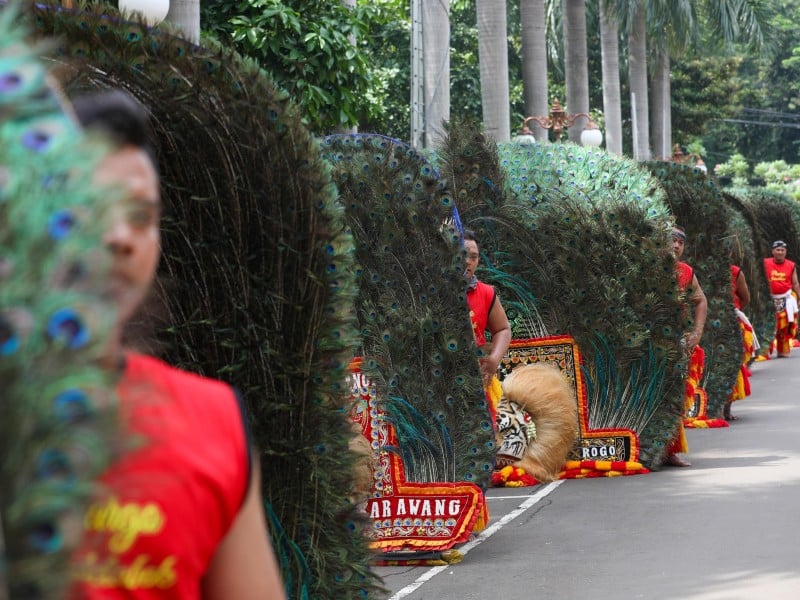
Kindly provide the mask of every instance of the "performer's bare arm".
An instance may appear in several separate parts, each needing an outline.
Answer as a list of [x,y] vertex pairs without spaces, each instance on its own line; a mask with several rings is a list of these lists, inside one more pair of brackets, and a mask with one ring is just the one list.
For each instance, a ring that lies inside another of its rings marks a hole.
[[792,288],[799,299],[800,297],[800,283],[798,280],[797,271],[796,267],[793,271],[792,276]]
[[749,290],[744,274],[740,271],[738,274],[736,281],[736,293],[740,301],[742,311],[749,305],[750,299],[750,295]]
[[511,334],[510,325],[504,309],[499,299],[497,297],[488,316],[487,328],[490,332],[492,336],[491,350],[487,356],[481,359],[481,371],[484,379],[488,379],[495,374],[500,362],[507,351],[511,340]]
[[707,314],[707,299],[695,275],[693,275],[691,286],[693,291],[690,300],[694,307],[694,325],[693,329],[686,337],[686,342],[689,349],[691,349],[698,345],[702,336]]
[[285,600],[285,593],[272,547],[268,539],[263,508],[260,501],[260,470],[258,461],[254,459],[251,479],[247,496],[242,507],[231,528],[215,553],[203,582],[203,600]]

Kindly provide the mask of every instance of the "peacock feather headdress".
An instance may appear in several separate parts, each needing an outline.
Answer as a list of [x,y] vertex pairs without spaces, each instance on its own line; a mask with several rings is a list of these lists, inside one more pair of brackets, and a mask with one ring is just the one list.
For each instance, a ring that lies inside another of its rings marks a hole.
[[244,395],[261,464],[263,492],[270,528],[289,598],[362,598],[377,589],[377,578],[368,568],[370,553],[361,532],[360,516],[350,497],[355,456],[347,449],[351,432],[346,405],[349,394],[346,369],[357,343],[354,315],[353,247],[329,172],[308,132],[302,127],[300,115],[255,64],[209,42],[200,48],[159,29],[121,20],[113,9],[96,5],[80,13],[40,8],[33,13],[41,36],[58,36],[61,60],[68,64],[63,76],[70,90],[122,86],[151,109],[162,181],[163,206],[161,283],[157,288],[162,308],[143,317],[152,324],[164,360],[191,371],[231,382]]
[[[768,288],[763,273],[763,265],[762,258],[770,254],[770,244],[766,241],[764,232],[759,223],[757,215],[751,203],[736,194],[722,191],[722,197],[731,211],[730,238],[726,240],[724,246],[730,253],[732,263],[740,267],[745,277],[750,292],[751,306],[763,306],[768,299]],[[749,306],[746,312],[752,312]]]
[[[678,397],[682,384],[678,362],[679,306],[675,286],[674,265],[667,239],[669,214],[656,181],[631,161],[613,158],[603,152],[570,145],[522,146],[510,143],[497,148],[472,126],[452,126],[441,153],[442,170],[453,183],[455,196],[466,201],[462,216],[479,234],[485,256],[482,277],[499,288],[501,297],[523,315],[532,304],[549,334],[572,334],[585,356],[594,404],[589,411],[593,427],[630,427],[639,432],[643,459],[650,467],[657,464],[678,425],[681,408]],[[526,328],[518,326],[522,319],[514,324],[514,337],[525,337]]]
[[741,332],[733,308],[729,254],[725,243],[731,239],[732,231],[729,225],[732,214],[715,183],[698,169],[675,163],[653,162],[646,164],[665,189],[667,202],[677,224],[685,229],[687,236],[686,249],[682,259],[693,267],[708,301],[708,311],[701,344],[705,352],[706,359],[702,384],[708,396],[708,412],[710,416],[720,416],[736,379],[741,363]]
[[112,376],[98,366],[114,323],[114,307],[107,301],[103,285],[108,263],[101,241],[106,192],[93,187],[90,179],[105,146],[98,141],[87,141],[67,113],[40,57],[47,49],[29,44],[16,6],[0,8],[0,597],[7,587],[9,599],[63,597],[69,580],[69,555],[77,544],[83,512],[96,490],[95,480],[112,458],[116,434]]
[[485,137],[478,122],[472,119],[460,119],[455,117],[447,127],[447,134],[435,156],[439,168],[457,202],[460,218],[472,229],[476,231],[482,256],[479,273],[497,287],[515,338],[547,336],[546,326],[538,314],[536,295],[527,282],[519,278],[513,270],[506,270],[503,266],[515,261],[511,254],[519,248],[504,245],[500,239],[513,235],[508,229],[520,227],[520,235],[524,235],[525,225],[515,222],[516,216],[507,214],[505,173],[501,167],[497,146]]
[[494,464],[494,435],[481,381],[465,292],[464,260],[454,216],[454,198],[430,163],[406,144],[378,135],[330,135],[320,142],[324,155],[331,165],[354,240],[360,291],[357,304],[363,356],[362,370],[374,379],[381,403],[397,431],[406,480],[419,482],[466,481],[486,486]]

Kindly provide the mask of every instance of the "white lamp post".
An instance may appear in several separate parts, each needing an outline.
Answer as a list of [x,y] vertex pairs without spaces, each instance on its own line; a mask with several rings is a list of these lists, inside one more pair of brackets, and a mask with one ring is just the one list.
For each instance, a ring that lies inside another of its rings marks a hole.
[[582,146],[595,147],[600,147],[603,141],[603,134],[595,123],[590,119],[584,130],[581,133],[580,140]]

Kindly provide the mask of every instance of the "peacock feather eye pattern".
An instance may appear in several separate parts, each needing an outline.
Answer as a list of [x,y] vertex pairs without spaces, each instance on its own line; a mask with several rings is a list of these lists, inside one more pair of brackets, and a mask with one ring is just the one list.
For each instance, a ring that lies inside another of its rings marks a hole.
[[3,383],[0,408],[0,513],[7,580],[11,597],[62,597],[70,580],[70,556],[78,540],[65,524],[81,517],[95,490],[95,481],[113,456],[111,440],[119,436],[114,426],[113,377],[96,367],[95,360],[106,343],[115,317],[99,283],[103,280],[107,262],[100,257],[103,211],[102,194],[89,183],[103,148],[95,142],[89,146],[66,114],[55,91],[49,87],[46,68],[40,58],[45,49],[32,46],[26,39],[27,28],[12,6],[0,11],[0,266],[0,379]]
[[89,328],[85,324],[83,314],[78,310],[68,307],[56,310],[46,321],[46,328],[47,336],[51,341],[62,344],[71,350],[79,349],[84,346],[90,341],[91,335]]
[[12,323],[0,314],[0,356],[7,356],[16,353],[20,347],[20,339]]
[[64,422],[73,423],[82,421],[90,417],[93,413],[94,409],[92,401],[85,391],[79,388],[71,388],[61,392],[53,398],[52,405],[53,413],[57,419]]

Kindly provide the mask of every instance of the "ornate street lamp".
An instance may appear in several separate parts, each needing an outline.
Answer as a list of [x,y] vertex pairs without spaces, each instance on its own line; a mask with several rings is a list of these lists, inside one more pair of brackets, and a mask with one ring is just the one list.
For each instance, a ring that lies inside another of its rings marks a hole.
[[559,103],[556,98],[550,108],[548,117],[530,116],[525,118],[519,134],[514,139],[517,143],[526,144],[536,143],[535,137],[527,125],[532,121],[536,123],[543,128],[554,132],[556,141],[559,141],[564,130],[572,126],[578,118],[585,117],[588,121],[581,133],[580,139],[581,145],[586,146],[598,147],[602,144],[603,138],[602,132],[587,113],[580,113],[568,114]]

